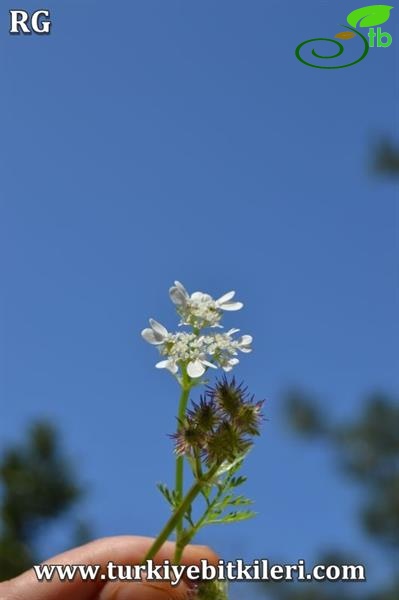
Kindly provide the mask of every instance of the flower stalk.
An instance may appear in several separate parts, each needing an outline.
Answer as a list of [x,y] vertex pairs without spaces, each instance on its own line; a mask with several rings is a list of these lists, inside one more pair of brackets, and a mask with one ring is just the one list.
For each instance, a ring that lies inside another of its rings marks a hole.
[[[182,519],[187,510],[198,495],[203,487],[208,484],[211,479],[215,474],[217,467],[213,467],[202,480],[199,480],[194,483],[176,511],[173,514],[167,522],[162,530],[148,551],[143,560],[143,563],[148,560],[153,559],[155,555],[177,526],[177,525]],[[175,563],[178,564],[179,560]],[[187,541],[184,546],[188,543]]]
[[[179,403],[178,412],[178,424],[183,421],[187,406],[191,386],[185,365],[182,368],[182,377],[181,384],[182,390]],[[176,502],[182,502],[184,483],[184,456],[176,456],[175,479],[175,486]],[[180,561],[179,554],[183,551],[181,550],[183,529],[183,521],[184,511],[180,519],[179,517],[176,523],[176,552],[174,557],[174,561],[177,565]]]
[[[238,354],[251,352],[252,336],[234,337],[240,331],[234,328],[222,333],[220,322],[224,312],[240,310],[244,304],[233,300],[235,292],[231,291],[215,300],[208,294],[201,292],[188,293],[181,283],[175,282],[168,292],[180,318],[179,326],[186,328],[175,333],[170,332],[156,320],[150,318],[150,326],[142,331],[142,337],[151,344],[157,347],[162,357],[155,367],[169,370],[179,383],[181,390],[177,413],[177,429],[170,437],[174,440],[176,457],[174,490],[170,490],[165,484],[157,485],[170,507],[172,514],[148,551],[142,562],[153,558],[168,538],[175,532],[176,539],[174,563],[179,565],[185,547],[205,525],[217,523],[229,523],[253,517],[255,513],[245,508],[253,502],[236,492],[247,478],[236,474],[260,430],[262,402],[257,402],[242,383],[238,385],[234,377],[229,381],[225,375],[211,386],[202,378],[212,370],[222,369],[226,374],[239,364]],[[210,582],[198,589],[198,598],[223,600],[227,598],[226,586],[220,582]],[[198,403],[193,401],[188,405],[193,387],[206,385]],[[185,494],[184,478],[186,462],[191,468],[193,483]],[[193,507],[201,498],[203,507],[200,518],[194,518]]]

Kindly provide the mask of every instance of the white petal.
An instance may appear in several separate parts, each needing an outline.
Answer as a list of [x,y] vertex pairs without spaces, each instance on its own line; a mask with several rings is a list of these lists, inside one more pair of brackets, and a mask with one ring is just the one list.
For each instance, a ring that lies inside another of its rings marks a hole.
[[157,369],[165,368],[167,369],[174,374],[178,371],[178,367],[177,367],[176,363],[170,360],[164,360],[159,362],[155,365]]
[[158,339],[162,339],[166,337],[167,337],[168,333],[167,329],[161,324],[155,320],[154,319],[150,319],[149,321],[151,326],[154,331],[155,334]]
[[196,360],[188,363],[187,368],[187,372],[190,377],[195,378],[202,376],[205,371],[205,369],[203,365],[200,360]]
[[253,350],[252,349],[249,344],[251,344],[253,339],[252,336],[248,335],[243,335],[238,342],[238,347],[241,352],[245,353],[249,353]]
[[222,369],[226,372],[227,372],[231,371],[233,367],[227,364],[228,365],[222,366]]
[[167,368],[169,364],[169,360],[163,360],[156,363],[155,367],[159,369],[166,368]]
[[226,302],[228,303],[220,304],[219,307],[223,310],[230,311],[234,311],[239,310],[243,307],[243,303],[239,302]]
[[189,296],[188,293],[182,283],[176,280],[174,283],[177,288],[186,296],[188,297]]
[[217,304],[219,305],[223,304],[227,302],[233,298],[235,294],[235,291],[230,291],[222,296],[218,299],[216,301]]
[[179,281],[175,281],[175,286],[170,287],[169,294],[171,299],[173,303],[179,306],[185,305],[189,296],[183,285]]
[[216,369],[217,369],[217,366],[210,362],[206,360],[201,360],[202,364],[209,367]]
[[212,297],[208,294],[198,291],[192,293],[190,298],[195,301],[202,302],[207,302],[212,300]]
[[234,366],[238,364],[239,364],[239,359],[235,358],[233,358],[228,361],[229,363],[229,365]]
[[226,332],[227,335],[230,336],[240,331],[240,329],[234,328],[233,328]]
[[151,344],[155,345],[159,345],[163,343],[163,341],[158,339],[155,335],[153,330],[149,328],[146,328],[142,330],[141,334],[145,341],[146,341]]

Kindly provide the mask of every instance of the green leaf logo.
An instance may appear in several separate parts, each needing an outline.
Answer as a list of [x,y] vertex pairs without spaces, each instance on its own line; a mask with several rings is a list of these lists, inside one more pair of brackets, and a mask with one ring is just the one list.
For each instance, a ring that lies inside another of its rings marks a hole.
[[384,5],[372,5],[361,8],[355,10],[350,13],[347,18],[347,22],[353,27],[373,27],[385,23],[389,18],[392,6]]

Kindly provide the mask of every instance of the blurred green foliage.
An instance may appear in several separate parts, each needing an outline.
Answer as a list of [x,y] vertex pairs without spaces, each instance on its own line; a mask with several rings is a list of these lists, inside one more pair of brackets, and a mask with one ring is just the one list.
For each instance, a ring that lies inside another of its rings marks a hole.
[[[374,542],[384,551],[388,561],[399,565],[399,406],[395,399],[383,394],[375,394],[366,399],[360,416],[351,423],[333,424],[323,415],[317,400],[297,391],[292,391],[286,397],[286,415],[293,429],[311,441],[322,441],[335,450],[338,463],[344,474],[364,488],[363,503],[359,508],[360,524]],[[82,496],[82,490],[62,451],[58,432],[49,423],[37,423],[30,428],[22,442],[5,449],[0,460],[0,581],[13,577],[40,561],[39,536],[50,524],[63,518],[77,505]],[[381,590],[371,591],[359,584],[329,583],[318,583],[296,585],[277,583],[263,585],[267,598],[277,600],[399,600],[399,578],[394,575]],[[330,552],[316,560],[320,564],[353,564],[362,562],[362,556],[348,556],[344,550]],[[77,524],[80,539],[74,538],[73,543],[84,543],[91,535],[84,520]]]
[[375,157],[373,161],[373,170],[378,173],[388,175],[395,176],[399,174],[399,149],[388,137],[380,141],[376,148]]
[[[0,459],[0,581],[13,577],[40,561],[38,546],[38,537],[46,526],[67,514],[81,498],[82,492],[60,447],[59,436],[53,426],[44,421],[33,425],[29,430],[24,441],[5,449]],[[84,523],[78,523],[78,531],[85,533],[79,537],[83,539],[87,534]]]
[[[369,591],[362,584],[350,583],[316,583],[295,585],[278,583],[265,585],[267,598],[278,600],[399,600],[399,404],[396,399],[382,393],[377,393],[366,398],[361,415],[351,423],[334,424],[321,416],[317,401],[296,390],[289,393],[286,398],[286,414],[289,422],[296,432],[314,441],[322,440],[335,451],[339,467],[354,482],[358,483],[363,489],[363,502],[359,508],[360,525],[374,543],[384,552],[387,562],[393,565],[392,579],[387,581],[381,590]],[[317,564],[358,564],[362,562],[362,557],[348,557],[344,551],[337,551],[321,557],[317,560]]]

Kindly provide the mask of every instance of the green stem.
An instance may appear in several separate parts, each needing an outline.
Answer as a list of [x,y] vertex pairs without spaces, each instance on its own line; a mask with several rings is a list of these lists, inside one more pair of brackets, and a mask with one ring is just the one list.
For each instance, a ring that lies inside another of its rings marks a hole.
[[220,489],[212,501],[207,507],[204,513],[197,523],[186,533],[185,538],[185,545],[189,544],[193,538],[201,528],[207,517],[209,513],[223,494],[223,490]]
[[[189,378],[186,371],[186,367],[182,365],[182,391],[179,403],[178,412],[178,428],[183,421],[185,415],[190,389],[191,388]],[[175,484],[176,501],[180,503],[183,497],[184,483],[184,456],[178,456],[176,459]],[[180,545],[183,532],[183,517],[176,522],[176,541],[177,545]]]
[[[196,481],[192,486],[182,501],[180,505],[167,522],[162,530],[146,554],[142,562],[152,559],[179,523],[183,522],[184,515],[204,486],[208,484],[218,469],[219,465],[215,465],[201,480]],[[187,542],[180,539],[179,552],[177,552],[179,560],[180,560],[183,549]]]

